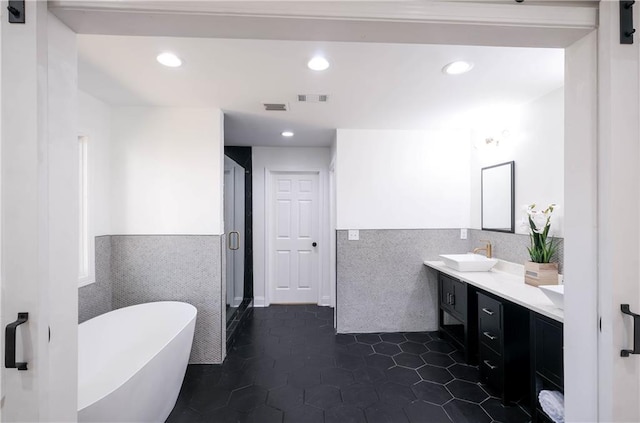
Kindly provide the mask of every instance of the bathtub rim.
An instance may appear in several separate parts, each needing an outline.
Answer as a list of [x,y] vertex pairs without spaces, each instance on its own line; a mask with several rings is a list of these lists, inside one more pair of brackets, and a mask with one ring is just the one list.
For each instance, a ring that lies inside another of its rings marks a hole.
[[[122,383],[96,398],[91,402],[81,407],[80,400],[80,393],[78,388],[78,399],[77,412],[79,412],[102,400],[114,392],[120,387],[132,379],[134,375],[138,373],[144,366],[152,360],[170,343],[175,339],[175,335],[165,343],[153,354],[149,358],[143,365],[138,367],[125,379],[123,379]],[[150,304],[166,304],[168,303],[186,305],[192,309],[194,313],[192,317],[184,324],[176,334],[181,333],[190,324],[196,320],[198,313],[197,308],[191,304],[180,301],[154,301],[152,302],[142,303],[116,309],[93,318],[79,324],[78,326],[93,320],[98,319],[111,313],[115,313],[119,311],[136,307],[143,307]],[[78,370],[78,387],[80,387],[79,378],[80,374]]]

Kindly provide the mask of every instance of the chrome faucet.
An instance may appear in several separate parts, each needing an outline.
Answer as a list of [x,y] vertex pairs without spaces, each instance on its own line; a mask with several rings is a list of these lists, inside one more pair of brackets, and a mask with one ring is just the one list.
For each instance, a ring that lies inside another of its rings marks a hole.
[[486,242],[486,243],[485,247],[479,247],[474,249],[472,253],[476,254],[481,251],[484,251],[487,258],[492,258],[492,245],[490,241],[486,240],[481,240],[481,242]]

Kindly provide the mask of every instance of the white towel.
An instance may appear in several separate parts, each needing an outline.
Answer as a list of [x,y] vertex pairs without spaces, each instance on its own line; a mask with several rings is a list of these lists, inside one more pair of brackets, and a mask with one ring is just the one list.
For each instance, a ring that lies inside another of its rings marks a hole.
[[563,394],[557,391],[542,390],[539,394],[538,398],[541,406],[544,412],[556,423],[564,423],[564,398]]

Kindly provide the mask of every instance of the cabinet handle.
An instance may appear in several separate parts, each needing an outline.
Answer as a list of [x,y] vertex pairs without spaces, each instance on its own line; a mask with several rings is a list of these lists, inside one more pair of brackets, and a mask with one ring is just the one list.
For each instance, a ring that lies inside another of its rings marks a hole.
[[623,349],[620,353],[621,357],[629,357],[630,354],[640,354],[640,315],[631,312],[629,304],[621,304],[621,310],[623,314],[629,315],[633,317],[634,332],[633,349],[631,350],[627,349]]
[[455,305],[455,295],[453,294],[451,294],[451,303],[450,303],[452,306]]
[[482,308],[482,311],[487,314],[491,316],[492,315],[494,315],[494,312],[489,309],[485,308]]
[[482,333],[484,334],[483,335],[490,339],[490,340],[494,340],[497,339],[497,336],[495,336],[490,333],[486,331]]
[[490,360],[484,360],[484,364],[488,367],[491,369],[489,370],[493,370],[497,369],[497,366],[492,365],[489,361]]

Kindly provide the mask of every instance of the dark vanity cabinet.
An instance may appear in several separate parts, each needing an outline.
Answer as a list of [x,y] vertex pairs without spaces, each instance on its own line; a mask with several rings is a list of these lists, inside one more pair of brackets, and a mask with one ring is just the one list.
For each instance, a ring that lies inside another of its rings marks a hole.
[[530,355],[528,327],[529,327],[529,311],[522,307],[483,292],[477,292],[477,308],[479,351],[479,367],[481,380],[492,389],[494,395],[499,396],[505,405],[527,396],[529,385],[529,365]]
[[471,286],[464,282],[460,281],[445,274],[439,272],[438,283],[438,295],[439,301],[438,324],[440,332],[443,336],[452,341],[464,352],[467,363],[474,364],[477,362],[477,322],[473,313],[468,312],[475,309],[476,299]]
[[527,308],[443,273],[438,272],[438,325],[441,336],[452,341],[464,353],[467,364],[478,364],[481,380],[505,405],[523,399],[530,404],[533,422],[551,422],[541,409],[538,400],[538,394],[543,389],[563,392],[563,324],[532,311]]
[[538,400],[540,390],[554,390],[564,393],[563,362],[563,324],[534,312],[530,312],[530,333],[532,349],[531,370],[532,418],[532,422],[552,422],[542,410]]

